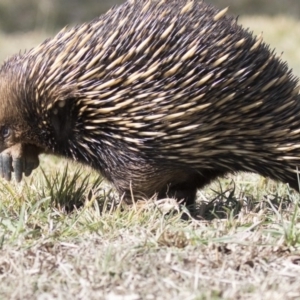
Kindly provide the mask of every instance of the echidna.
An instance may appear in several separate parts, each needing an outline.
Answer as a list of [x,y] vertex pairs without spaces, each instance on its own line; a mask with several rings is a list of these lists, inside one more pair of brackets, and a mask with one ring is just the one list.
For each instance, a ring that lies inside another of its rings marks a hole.
[[0,71],[0,151],[2,151],[1,170],[3,176],[9,179],[12,169],[16,172],[17,180],[21,180],[22,172],[29,174],[38,163],[37,157],[39,153],[51,153],[69,158],[91,166],[103,174],[127,200],[131,200],[131,192],[137,197],[150,197],[156,193],[158,197],[173,196],[191,205],[195,198],[197,188],[201,188],[212,180],[229,172],[248,171],[289,183],[293,188],[298,189],[296,169],[300,159],[300,100],[298,80],[289,69],[263,41],[238,25],[234,18],[226,15],[226,9],[219,10],[203,2],[187,0],[138,0],[128,2],[111,10],[93,21],[62,31],[26,53],[14,56],[6,61]]

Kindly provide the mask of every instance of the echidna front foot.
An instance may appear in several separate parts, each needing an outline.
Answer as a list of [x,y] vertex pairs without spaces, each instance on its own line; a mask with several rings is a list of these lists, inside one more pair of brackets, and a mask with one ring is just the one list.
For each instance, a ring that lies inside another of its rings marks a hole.
[[41,149],[33,145],[23,144],[16,144],[11,147],[7,149],[0,153],[0,176],[6,180],[10,181],[12,176],[12,172],[14,172],[16,181],[19,182],[22,180],[23,172],[25,176],[29,176],[33,169],[37,168],[39,164],[39,160],[38,156],[41,152]]

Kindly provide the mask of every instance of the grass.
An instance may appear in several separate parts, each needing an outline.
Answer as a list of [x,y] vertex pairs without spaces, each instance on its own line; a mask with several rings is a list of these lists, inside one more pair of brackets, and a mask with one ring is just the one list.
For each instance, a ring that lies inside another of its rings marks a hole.
[[[160,202],[138,203],[131,208],[106,200],[113,197],[113,191],[103,182],[95,188],[94,183],[99,180],[97,173],[86,179],[91,170],[79,170],[77,165],[68,166],[68,174],[65,178],[66,166],[58,166],[35,171],[34,177],[28,179],[20,185],[3,183],[1,187],[2,200],[0,210],[0,276],[1,284],[0,299],[31,299],[38,296],[48,299],[119,299],[161,299],[224,299],[243,298],[256,299],[262,294],[266,295],[265,299],[277,299],[283,297],[296,295],[299,290],[300,260],[299,252],[300,238],[298,195],[291,195],[284,203],[282,197],[261,192],[264,196],[256,202],[250,197],[241,198],[227,193],[223,201],[219,195],[219,209],[224,208],[228,215],[226,219],[215,218],[209,221],[190,220],[186,221],[181,218],[184,210],[176,213],[177,206],[169,199]],[[72,190],[71,194],[80,195],[84,205],[68,213],[65,208],[68,203],[68,193],[62,193],[61,182],[68,182],[62,189]],[[226,200],[233,196],[242,203],[239,210],[234,214],[226,206]],[[63,195],[64,202],[56,203],[57,195]],[[286,187],[281,187],[286,198]],[[86,188],[82,193],[82,181]],[[227,187],[226,181],[221,187]]]
[[[127,207],[118,202],[113,189],[94,172],[72,163],[50,157],[41,157],[41,167],[20,184],[0,181],[0,299],[173,299],[298,299],[300,294],[300,225],[299,196],[283,184],[278,184],[251,174],[230,175],[220,182],[216,182],[198,193],[198,209],[194,212],[198,219],[186,219],[186,209],[179,206],[170,199],[140,203]],[[286,59],[295,70],[299,70],[300,60],[296,53],[300,46],[299,34],[294,36],[294,31],[299,33],[299,22],[280,17],[276,19],[258,18],[243,18],[240,22],[259,31],[264,28],[266,40],[280,51],[285,50]],[[43,33],[30,33],[23,36],[0,36],[1,58],[20,48],[29,47],[43,40]]]

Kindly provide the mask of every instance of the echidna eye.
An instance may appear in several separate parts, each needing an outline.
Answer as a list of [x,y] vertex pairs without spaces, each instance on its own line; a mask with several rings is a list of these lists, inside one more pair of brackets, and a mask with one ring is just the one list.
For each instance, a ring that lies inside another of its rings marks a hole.
[[11,131],[9,127],[5,126],[3,126],[1,130],[2,135],[5,139],[6,138],[10,135]]

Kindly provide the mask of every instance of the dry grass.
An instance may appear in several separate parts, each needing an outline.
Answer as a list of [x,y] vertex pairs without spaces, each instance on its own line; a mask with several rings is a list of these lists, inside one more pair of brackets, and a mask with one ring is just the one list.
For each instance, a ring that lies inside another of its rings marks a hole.
[[[182,218],[185,208],[179,209],[169,198],[159,202],[138,203],[132,207],[124,207],[113,202],[114,195],[105,183],[95,188],[92,183],[97,180],[97,175],[93,173],[81,199],[84,206],[66,214],[69,201],[73,201],[74,195],[56,204],[57,196],[62,194],[61,188],[53,183],[63,181],[65,166],[45,158],[44,165],[53,165],[45,171],[46,179],[41,170],[35,171],[34,177],[27,180],[21,185],[2,183],[1,194],[3,198],[0,208],[0,238],[1,242],[0,259],[0,299],[10,299],[109,299],[260,299],[261,295],[266,299],[291,299],[299,293],[300,260],[299,245],[300,239],[298,201],[298,195],[288,195],[287,188],[281,185],[279,191],[283,194],[271,196],[271,193],[260,191],[261,195],[259,199],[254,199],[254,191],[249,184],[247,189],[242,191],[237,186],[235,193],[224,193],[215,200],[219,205],[206,206],[207,210],[203,209],[203,202],[201,212],[215,216],[221,213],[227,213],[227,218],[220,219],[216,217],[210,221],[190,219],[186,221]],[[82,170],[82,176],[77,176],[77,166],[68,166],[68,178],[74,187],[74,191],[80,190],[82,181],[91,170]],[[241,205],[237,211],[227,203],[234,203],[234,200]],[[221,188],[232,191],[232,187],[224,181]],[[200,196],[210,195],[210,189],[201,192]],[[270,181],[266,189],[274,188]],[[216,182],[213,187],[220,191]],[[53,186],[47,186],[47,181],[51,182]],[[60,174],[55,176],[54,168]],[[236,185],[240,184],[237,178]]]
[[[78,173],[78,166],[71,164],[65,177],[66,163],[53,158],[42,157],[42,168],[35,171],[33,175],[21,184],[0,182],[0,299],[174,299],[300,299],[300,228],[299,197],[282,184],[277,184],[253,175],[240,174],[226,178],[199,192],[199,207],[194,213],[200,220],[186,219],[187,212],[169,199],[158,202],[139,203],[129,208],[115,202],[115,194],[105,182],[99,183],[98,175],[85,168]],[[281,51],[288,44],[289,50],[285,50],[286,58],[299,74],[299,34],[293,35],[300,27],[294,20],[280,19],[248,19],[240,21],[254,28],[264,28],[265,39]],[[42,34],[31,33],[21,38],[0,36],[1,59],[20,48],[29,47],[42,39]],[[70,211],[74,204],[78,207]]]

